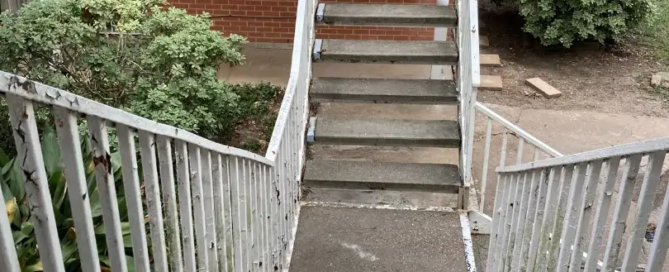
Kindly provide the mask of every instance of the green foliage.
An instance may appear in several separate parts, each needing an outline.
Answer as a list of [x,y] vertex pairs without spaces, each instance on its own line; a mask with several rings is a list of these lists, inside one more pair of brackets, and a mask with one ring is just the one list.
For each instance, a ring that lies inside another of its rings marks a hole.
[[15,15],[6,13],[0,15],[0,52],[0,69],[8,71],[132,112],[141,116],[197,133],[205,137],[214,138],[227,137],[240,117],[241,110],[238,104],[238,97],[231,86],[217,79],[217,69],[220,64],[238,65],[244,60],[239,48],[246,40],[239,35],[222,36],[219,32],[211,30],[212,22],[206,14],[200,16],[188,15],[184,10],[167,7],[164,0],[43,0],[28,2]]
[[[33,227],[33,220],[27,201],[28,201],[24,186],[23,176],[17,160],[8,156],[0,148],[0,161],[1,177],[0,184],[13,232],[13,236],[22,272],[42,271],[42,265],[40,259]],[[67,196],[67,183],[63,172],[62,157],[56,134],[52,128],[47,126],[43,130],[43,135],[41,143],[44,163],[47,174],[50,193],[52,197],[53,208],[66,271],[81,271],[81,261],[77,251],[76,230],[69,200]],[[86,172],[89,199],[101,266],[109,268],[109,260],[102,217],[102,209],[95,180],[92,151],[83,143],[84,166],[88,166]],[[128,266],[128,271],[134,271],[129,223],[127,221],[127,206],[120,187],[117,193],[123,238],[126,249]],[[115,183],[118,187],[122,184],[120,164],[118,162],[119,154],[114,152],[111,156]]]
[[519,11],[526,21],[524,30],[538,38],[545,45],[562,45],[569,48],[575,41],[595,40],[601,43],[606,43],[620,39],[624,33],[642,24],[648,23],[649,19],[653,17],[655,6],[651,0],[519,0]]

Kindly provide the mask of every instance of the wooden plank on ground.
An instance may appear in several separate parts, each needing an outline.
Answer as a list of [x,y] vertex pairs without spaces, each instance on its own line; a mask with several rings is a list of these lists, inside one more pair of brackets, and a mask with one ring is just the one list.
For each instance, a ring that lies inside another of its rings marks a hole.
[[493,90],[502,90],[503,88],[503,84],[502,77],[498,75],[482,75],[480,76],[481,80],[481,83],[479,87],[480,89]]
[[483,66],[501,66],[501,63],[500,58],[498,54],[481,54],[480,57],[480,65]]
[[544,81],[542,79],[538,78],[531,78],[526,80],[526,81],[529,85],[533,87],[545,96],[545,97],[550,98],[555,98],[561,96],[561,92]]
[[480,47],[488,47],[489,45],[489,41],[487,36],[481,35],[480,35],[479,39],[479,43]]

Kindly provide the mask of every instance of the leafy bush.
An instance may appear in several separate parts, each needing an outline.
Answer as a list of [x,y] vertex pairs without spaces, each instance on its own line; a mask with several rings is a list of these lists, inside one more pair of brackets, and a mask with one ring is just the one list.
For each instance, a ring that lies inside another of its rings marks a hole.
[[207,15],[196,16],[187,14],[184,10],[167,7],[164,0],[43,0],[26,3],[16,14],[3,13],[0,17],[0,69],[18,74],[134,113],[147,118],[195,132],[205,137],[213,138],[229,135],[240,116],[241,110],[238,104],[238,97],[231,86],[217,79],[217,67],[222,63],[233,65],[240,64],[244,58],[239,49],[246,39],[238,35],[222,36],[219,32],[210,30],[212,23]]
[[645,23],[654,15],[655,7],[652,0],[585,0],[581,1],[563,0],[519,0],[519,11],[526,21],[524,30],[539,39],[544,46],[560,44],[569,48],[575,41],[594,40],[603,43],[617,40],[627,31],[641,24]]
[[[0,149],[0,183],[10,222],[22,272],[42,271],[43,268],[40,259],[33,227],[33,221],[24,187],[23,175],[17,160],[6,155],[4,151]],[[66,271],[81,271],[81,261],[77,252],[76,233],[71,208],[67,194],[67,183],[63,172],[62,159],[55,131],[50,127],[45,126],[41,143],[44,163],[47,174],[50,193],[52,197],[53,208]],[[82,143],[84,165],[88,166],[86,170],[86,175],[88,183],[88,192],[101,267],[109,271],[110,265],[106,242],[104,225],[102,219],[102,209],[95,180],[92,151],[87,145]],[[111,154],[114,181],[117,186],[117,193],[123,238],[126,249],[126,259],[129,271],[134,271],[134,265],[132,254],[130,228],[127,212],[127,207],[121,184],[122,184],[119,153],[115,152]]]

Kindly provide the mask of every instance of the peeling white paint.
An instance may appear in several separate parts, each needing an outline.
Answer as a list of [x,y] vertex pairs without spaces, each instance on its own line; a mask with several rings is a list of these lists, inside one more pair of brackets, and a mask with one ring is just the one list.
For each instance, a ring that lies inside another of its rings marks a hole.
[[371,253],[366,252],[362,250],[362,248],[358,245],[345,243],[343,242],[340,244],[345,248],[353,250],[361,259],[371,261],[377,261],[379,257],[377,257]]

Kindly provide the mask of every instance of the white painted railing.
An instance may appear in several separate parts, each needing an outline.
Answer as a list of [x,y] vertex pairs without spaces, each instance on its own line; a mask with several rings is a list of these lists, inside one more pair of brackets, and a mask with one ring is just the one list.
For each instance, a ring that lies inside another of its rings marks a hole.
[[[497,168],[500,178],[495,196],[492,232],[486,271],[638,271],[667,271],[664,267],[667,250],[669,246],[669,192],[658,191],[663,166],[669,147],[669,137],[617,146],[566,156],[510,166],[501,166]],[[647,231],[654,234],[649,250],[643,250]],[[655,211],[652,204],[657,198],[663,197],[663,204]],[[633,201],[635,189],[640,187],[638,201]],[[657,225],[656,229],[647,229],[649,222]],[[653,215],[659,215],[658,221],[648,220]],[[642,180],[637,178],[645,167]],[[639,256],[645,251],[650,256]],[[615,203],[612,215],[610,208]]]
[[[122,160],[122,176],[132,240],[132,254],[135,271],[274,271],[288,268],[299,212],[300,184],[305,156],[305,130],[308,107],[308,91],[311,74],[311,48],[314,36],[313,19],[316,1],[300,0],[298,6],[291,75],[267,152],[265,157],[210,141],[189,132],[155,122],[85,98],[4,72],[0,72],[0,91],[9,104],[11,122],[32,217],[42,266],[49,271],[64,272],[64,264],[40,142],[34,110],[36,105],[48,105],[55,119],[76,233],[76,238],[83,271],[100,271],[100,262],[92,218],[78,129],[78,123],[86,121],[90,129],[90,139],[94,150],[97,187],[100,195],[109,257],[112,271],[128,271],[119,216],[116,189],[119,184],[112,183],[108,127],[115,127]],[[21,272],[4,201],[0,201],[0,272]],[[136,143],[139,142],[139,154],[142,165],[142,180],[138,171]],[[145,219],[149,224],[149,240],[145,228]]]
[[[493,136],[493,125],[496,124],[501,127],[501,131],[496,132],[495,135],[502,135],[501,149],[499,155],[499,160],[496,165],[491,166],[495,167],[520,164],[524,162],[525,151],[531,150],[533,161],[545,158],[561,157],[563,155],[556,150],[527,132],[510,121],[506,119],[478,101],[475,105],[476,112],[484,114],[485,132],[483,137],[484,143],[483,155],[480,161],[476,161],[478,165],[482,165],[481,176],[478,182],[480,185],[480,192],[479,209],[485,212],[486,194],[489,181],[489,172],[491,165],[490,152]],[[509,135],[515,136],[516,158],[515,162],[507,162],[509,146]],[[529,149],[525,146],[529,144]]]
[[456,77],[458,90],[459,91],[460,107],[458,119],[460,124],[461,134],[460,167],[463,180],[463,186],[459,192],[460,204],[462,209],[468,209],[469,189],[472,182],[472,164],[475,111],[474,106],[476,102],[477,89],[480,84],[479,43],[478,8],[478,0],[458,0],[457,5],[458,15],[457,44],[459,56],[459,60]]

